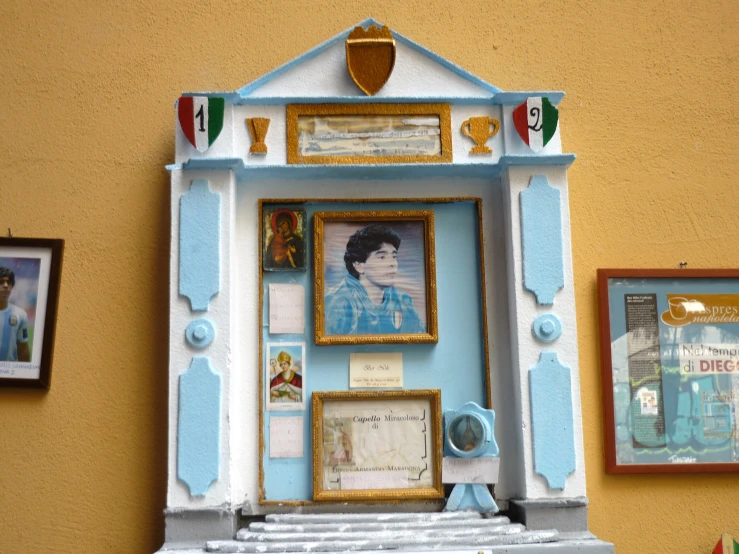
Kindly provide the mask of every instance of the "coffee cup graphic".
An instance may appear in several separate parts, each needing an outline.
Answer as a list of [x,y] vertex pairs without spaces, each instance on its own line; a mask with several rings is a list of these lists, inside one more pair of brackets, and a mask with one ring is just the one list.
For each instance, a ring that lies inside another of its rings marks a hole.
[[669,312],[673,320],[681,320],[686,318],[688,313],[686,306],[688,299],[681,297],[673,297],[668,299]]

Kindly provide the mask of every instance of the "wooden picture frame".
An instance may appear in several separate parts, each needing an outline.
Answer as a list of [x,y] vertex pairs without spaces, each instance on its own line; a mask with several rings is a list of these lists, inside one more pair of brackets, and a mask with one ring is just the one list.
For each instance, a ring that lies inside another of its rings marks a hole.
[[50,384],[61,274],[64,241],[60,239],[42,239],[5,237],[0,239],[0,328],[0,387],[14,387],[49,388]]
[[[441,478],[442,456],[442,436],[441,391],[437,389],[394,391],[344,391],[312,392],[313,490],[313,501],[366,502],[433,500],[443,498],[444,494]],[[382,444],[382,454],[371,451],[372,446]]]
[[608,474],[739,472],[739,320],[739,269],[599,269],[597,273],[606,465]]
[[438,343],[434,227],[434,213],[430,210],[412,211],[320,212],[314,213],[314,273],[315,345],[412,343]]
[[414,163],[452,163],[451,117],[449,104],[296,104],[287,106],[287,164],[391,164]]

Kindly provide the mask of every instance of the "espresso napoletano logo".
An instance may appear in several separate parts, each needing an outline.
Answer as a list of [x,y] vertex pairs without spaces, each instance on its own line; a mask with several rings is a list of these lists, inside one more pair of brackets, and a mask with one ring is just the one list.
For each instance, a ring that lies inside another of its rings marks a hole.
[[668,302],[668,309],[661,314],[662,322],[670,326],[678,327],[693,324],[739,323],[739,295],[733,294],[686,294],[670,294],[666,295]]

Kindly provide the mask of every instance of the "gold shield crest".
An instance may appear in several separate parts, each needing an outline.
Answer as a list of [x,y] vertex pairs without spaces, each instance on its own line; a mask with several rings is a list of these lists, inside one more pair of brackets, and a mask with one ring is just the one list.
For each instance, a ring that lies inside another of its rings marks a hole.
[[384,25],[381,30],[375,26],[371,26],[366,30],[359,26],[351,32],[346,41],[346,58],[349,74],[358,87],[367,95],[374,95],[385,85],[392,73],[394,67],[396,54],[396,47],[394,39],[388,27]]

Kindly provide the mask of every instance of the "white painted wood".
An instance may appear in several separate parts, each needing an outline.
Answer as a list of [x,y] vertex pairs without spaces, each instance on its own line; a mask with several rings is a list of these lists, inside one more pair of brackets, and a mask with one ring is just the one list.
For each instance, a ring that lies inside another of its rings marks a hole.
[[[308,97],[365,96],[352,80],[347,70],[344,41],[338,41],[312,59],[302,61],[278,76],[254,90],[249,96],[253,98],[274,97]],[[387,83],[374,97],[405,97],[424,98],[445,97],[490,98],[492,93],[477,85],[448,69],[426,55],[396,40],[396,60],[393,72]]]
[[[198,509],[223,506],[231,503],[230,425],[229,420],[232,358],[231,345],[236,344],[232,322],[234,297],[232,293],[233,273],[236,259],[233,250],[234,208],[236,181],[231,171],[190,171],[174,170],[171,175],[171,216],[172,234],[170,246],[170,321],[169,350],[169,425],[168,454],[168,508],[184,507]],[[206,356],[210,358],[211,366],[221,377],[222,388],[221,401],[221,452],[219,478],[202,497],[191,497],[187,486],[177,478],[177,425],[179,382],[179,375],[188,369],[193,356]],[[221,194],[221,275],[220,292],[211,300],[208,312],[191,312],[189,299],[179,295],[179,209],[181,196],[189,190],[193,179],[207,179],[210,190]],[[216,326],[216,339],[206,350],[198,350],[188,345],[184,337],[185,330],[190,321],[199,317],[208,317]]]
[[[565,169],[548,167],[528,168],[509,168],[503,175],[503,186],[506,203],[506,222],[509,230],[507,259],[509,284],[509,321],[511,328],[512,375],[516,401],[517,424],[521,430],[524,483],[523,498],[530,499],[576,497],[585,496],[585,475],[577,336],[568,193]],[[538,363],[540,353],[545,350],[557,352],[559,360],[571,370],[576,469],[567,479],[564,490],[550,489],[545,479],[534,472],[528,371]],[[535,295],[523,289],[521,224],[520,217],[520,193],[529,186],[530,177],[540,174],[545,175],[550,185],[561,192],[563,247],[565,286],[556,294],[554,306],[541,306],[536,303]],[[531,327],[534,320],[540,313],[554,313],[561,319],[563,326],[562,336],[552,344],[539,343],[532,334]]]

